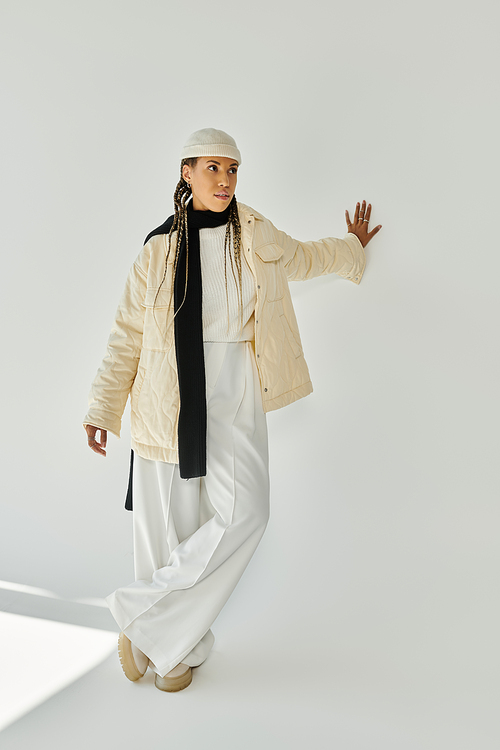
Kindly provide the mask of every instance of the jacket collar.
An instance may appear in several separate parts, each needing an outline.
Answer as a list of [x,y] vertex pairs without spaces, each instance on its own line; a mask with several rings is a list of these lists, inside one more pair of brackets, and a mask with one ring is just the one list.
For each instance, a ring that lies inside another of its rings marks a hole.
[[254,216],[254,218],[260,221],[265,221],[265,217],[257,211],[249,206],[241,202],[237,201],[238,209],[244,216]]

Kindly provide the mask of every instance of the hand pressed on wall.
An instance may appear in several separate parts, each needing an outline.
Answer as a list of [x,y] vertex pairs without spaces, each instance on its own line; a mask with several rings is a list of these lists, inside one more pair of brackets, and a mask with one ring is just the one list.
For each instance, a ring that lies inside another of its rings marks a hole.
[[353,223],[351,223],[348,210],[345,211],[348,230],[348,232],[356,235],[364,247],[381,228],[383,225],[379,225],[370,232],[368,232],[368,225],[371,212],[371,203],[366,208],[366,201],[363,199],[361,210],[359,201],[356,205],[356,209]]

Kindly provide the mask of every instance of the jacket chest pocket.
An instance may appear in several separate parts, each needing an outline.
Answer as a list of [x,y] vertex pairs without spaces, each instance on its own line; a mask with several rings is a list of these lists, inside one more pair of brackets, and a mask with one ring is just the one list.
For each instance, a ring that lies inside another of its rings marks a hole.
[[173,321],[174,302],[173,291],[169,288],[162,286],[159,290],[156,288],[148,288],[145,295],[144,300],[141,304],[145,308],[142,349],[156,351],[166,351],[171,348],[173,341],[173,334],[174,330]]
[[285,285],[288,283],[285,274],[282,261],[283,249],[278,245],[274,243],[268,243],[254,250],[258,265],[259,277],[264,282],[264,293],[267,300],[271,302],[282,299],[285,293]]
[[174,303],[172,289],[164,284],[159,289],[155,288],[147,288],[145,296],[142,305],[146,308],[164,309],[172,307]]

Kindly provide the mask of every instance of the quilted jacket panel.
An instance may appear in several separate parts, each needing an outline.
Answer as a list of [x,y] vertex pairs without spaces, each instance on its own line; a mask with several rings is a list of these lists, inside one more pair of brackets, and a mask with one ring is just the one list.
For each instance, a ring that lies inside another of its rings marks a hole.
[[[131,446],[143,458],[178,463],[177,434],[179,399],[173,324],[173,252],[168,255],[168,235],[154,235],[143,247],[130,270],[108,341],[107,352],[92,384],[88,411],[83,422],[108,430],[119,437],[123,412],[129,396],[131,400]],[[359,285],[365,268],[365,252],[356,234],[348,233],[342,239],[328,238],[302,243],[278,229],[264,216],[245,204],[238,202],[243,251],[256,278],[257,300],[255,315],[255,350],[264,411],[268,412],[285,406],[311,393],[313,389],[303,351],[297,322],[288,285],[289,280],[305,280],[332,272]],[[165,280],[159,289],[165,270],[165,257],[167,261]],[[176,237],[174,232],[170,241],[174,249]]]

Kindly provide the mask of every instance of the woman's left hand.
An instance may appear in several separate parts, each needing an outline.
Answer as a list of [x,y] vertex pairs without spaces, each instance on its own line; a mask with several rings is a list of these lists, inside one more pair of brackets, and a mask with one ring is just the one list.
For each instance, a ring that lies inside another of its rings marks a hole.
[[349,213],[346,209],[346,220],[349,233],[357,234],[356,235],[364,247],[379,230],[381,229],[382,225],[379,225],[370,232],[368,232],[368,226],[371,210],[371,203],[366,208],[366,201],[363,199],[361,210],[359,201],[357,204],[353,223],[350,222]]

